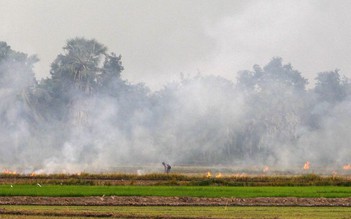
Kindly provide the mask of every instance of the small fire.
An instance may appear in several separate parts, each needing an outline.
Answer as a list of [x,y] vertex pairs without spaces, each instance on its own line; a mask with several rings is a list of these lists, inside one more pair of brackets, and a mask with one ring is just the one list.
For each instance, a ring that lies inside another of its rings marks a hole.
[[264,166],[263,171],[263,172],[267,172],[271,169],[267,166]]
[[245,173],[238,173],[233,175],[235,177],[245,177],[248,175]]
[[214,177],[217,178],[221,178],[223,176],[221,175],[223,174],[219,173]]
[[15,171],[11,171],[7,169],[5,169],[5,171],[4,169],[2,173],[5,174],[11,175],[15,175],[18,173]]
[[36,174],[37,173],[33,172],[29,175],[33,177],[34,176],[36,176]]
[[351,170],[351,164],[347,164],[343,166],[343,169],[346,170]]
[[310,169],[310,163],[308,160],[304,165],[303,169],[306,170]]
[[206,177],[209,178],[212,176],[210,172],[208,170]]

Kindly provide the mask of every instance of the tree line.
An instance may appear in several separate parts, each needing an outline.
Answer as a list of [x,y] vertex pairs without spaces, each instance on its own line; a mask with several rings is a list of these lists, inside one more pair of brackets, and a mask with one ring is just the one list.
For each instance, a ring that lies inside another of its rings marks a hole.
[[6,42],[0,42],[0,155],[0,165],[16,165],[30,169],[51,168],[81,169],[96,166],[103,169],[122,163],[132,163],[156,162],[166,159],[174,163],[193,164],[233,164],[251,163],[288,165],[301,162],[307,159],[322,163],[337,164],[348,161],[349,154],[347,131],[351,124],[349,112],[351,88],[350,79],[341,76],[338,70],[321,72],[315,76],[315,87],[307,88],[308,80],[290,64],[284,64],[281,58],[275,57],[265,66],[254,65],[252,69],[238,72],[236,81],[231,81],[219,76],[199,74],[193,77],[181,77],[179,81],[166,84],[160,90],[152,91],[144,84],[133,84],[121,78],[123,68],[121,56],[108,51],[107,47],[93,39],[75,38],[67,41],[62,51],[51,64],[50,77],[37,81],[32,67],[39,61],[37,57],[13,50]]

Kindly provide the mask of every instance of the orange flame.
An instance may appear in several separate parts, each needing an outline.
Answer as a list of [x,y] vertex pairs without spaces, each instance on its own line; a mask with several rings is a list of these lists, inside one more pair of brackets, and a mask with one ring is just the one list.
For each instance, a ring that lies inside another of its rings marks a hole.
[[343,166],[343,169],[346,170],[351,170],[351,164],[347,164]]
[[310,163],[308,160],[304,165],[303,169],[306,170],[310,169]]
[[221,175],[223,174],[219,173],[214,177],[217,178],[221,178],[223,176]]
[[4,174],[15,175],[18,173],[15,171],[11,171],[7,169],[3,170],[2,174],[3,173]]
[[264,166],[263,171],[263,172],[267,172],[271,169],[267,166]]
[[210,172],[208,170],[206,177],[209,178],[212,176]]
[[233,175],[235,177],[245,177],[248,175],[245,173],[238,173]]

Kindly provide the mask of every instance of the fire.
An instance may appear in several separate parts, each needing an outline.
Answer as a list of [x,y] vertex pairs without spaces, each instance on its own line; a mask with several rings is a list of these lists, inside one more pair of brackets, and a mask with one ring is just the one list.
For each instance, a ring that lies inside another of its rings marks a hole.
[[351,164],[347,164],[343,166],[343,169],[346,170],[351,170]]
[[217,178],[221,178],[223,176],[221,175],[223,174],[219,173],[214,177]]
[[212,176],[210,172],[208,170],[206,177],[209,178]]
[[263,172],[267,172],[271,169],[267,166],[264,166],[263,171]]
[[11,171],[7,169],[3,170],[2,174],[3,173],[4,174],[15,175],[18,173],[15,171]]
[[34,176],[36,176],[36,174],[37,173],[33,172],[29,175],[33,177]]
[[310,163],[308,160],[304,165],[303,169],[306,170],[310,169]]
[[245,177],[248,175],[245,173],[238,173],[233,175],[235,177]]

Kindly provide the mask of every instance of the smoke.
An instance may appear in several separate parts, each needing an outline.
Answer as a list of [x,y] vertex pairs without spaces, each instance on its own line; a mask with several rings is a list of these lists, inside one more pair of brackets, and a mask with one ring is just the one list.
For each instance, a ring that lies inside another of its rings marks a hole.
[[[351,151],[348,142],[351,140],[348,134],[348,130],[350,130],[350,126],[351,124],[349,108],[351,103],[349,99],[347,99],[342,102],[336,104],[332,106],[328,106],[329,110],[325,109],[323,110],[324,112],[321,116],[320,126],[317,130],[309,131],[304,134],[299,141],[299,144],[304,146],[307,148],[304,148],[305,156],[313,162],[318,163],[327,164],[335,166],[339,166],[345,163],[349,163],[350,159],[348,155]],[[326,105],[323,106],[327,107]]]
[[[68,40],[68,50],[70,45],[77,46],[79,53],[83,54],[78,64],[71,58],[73,53],[63,53],[52,63],[52,77],[37,83],[31,68],[36,59],[14,51],[4,43],[0,45],[3,52],[0,61],[0,155],[0,167],[11,168],[24,172],[51,173],[59,173],[110,171],[119,166],[159,165],[163,161],[179,165],[239,165],[243,166],[262,165],[276,165],[287,169],[301,165],[308,160],[317,166],[339,166],[350,162],[349,157],[351,150],[348,145],[351,139],[348,134],[351,124],[350,105],[350,84],[346,78],[342,79],[337,71],[318,74],[316,88],[306,89],[307,80],[289,64],[284,64],[281,58],[274,58],[263,68],[256,65],[250,70],[239,72],[235,81],[212,75],[207,76],[181,77],[179,81],[167,84],[159,91],[152,91],[142,84],[132,84],[120,78],[121,66],[120,57],[107,54],[106,49],[95,41],[87,41],[83,39]],[[85,56],[83,44],[89,47],[91,43],[101,50],[98,56]],[[93,59],[97,67],[82,64],[83,57],[89,60]],[[91,75],[96,75],[96,79],[89,79]],[[68,77],[73,72],[72,80]]]

